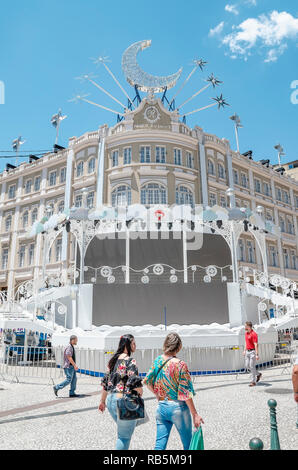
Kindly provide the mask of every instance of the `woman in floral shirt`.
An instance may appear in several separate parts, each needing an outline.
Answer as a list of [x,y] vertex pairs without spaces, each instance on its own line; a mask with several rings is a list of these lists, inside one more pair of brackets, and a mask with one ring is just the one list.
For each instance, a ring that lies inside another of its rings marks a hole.
[[156,358],[145,379],[144,382],[155,395],[159,402],[156,414],[157,430],[156,443],[155,450],[165,450],[173,424],[174,424],[178,431],[185,451],[189,449],[192,436],[192,418],[194,427],[199,427],[203,421],[197,412],[193,402],[193,398],[195,394],[188,368],[185,362],[178,359],[176,356],[180,351],[182,347],[182,343],[178,334],[174,333],[170,333],[166,338],[163,347],[164,354]]
[[106,399],[107,401],[107,407],[112,417],[117,425],[117,432],[118,436],[116,444],[116,450],[128,450],[132,435],[136,426],[136,420],[122,420],[118,419],[117,404],[118,399],[122,397],[124,393],[129,394],[134,390],[141,396],[143,392],[141,378],[139,377],[137,365],[135,359],[131,358],[131,354],[135,352],[136,348],[136,344],[133,335],[125,335],[120,338],[118,349],[109,362],[106,373],[102,380],[103,389],[99,406],[99,411],[104,412],[106,407]]

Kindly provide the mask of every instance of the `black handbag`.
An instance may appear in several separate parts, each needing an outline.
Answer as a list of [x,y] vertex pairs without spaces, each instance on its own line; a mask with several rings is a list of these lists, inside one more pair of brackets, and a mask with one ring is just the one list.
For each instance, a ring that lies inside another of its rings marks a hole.
[[123,394],[122,398],[118,399],[117,404],[118,412],[118,416],[120,420],[136,420],[145,418],[145,413],[144,400],[138,395],[133,395]]
[[131,390],[131,394],[125,393],[126,384],[128,380],[127,376],[123,379],[124,385],[123,392],[123,396],[117,400],[118,416],[120,420],[136,420],[145,418],[145,412],[144,401],[133,389],[141,386],[141,378],[137,377],[131,378],[130,381],[129,387]]

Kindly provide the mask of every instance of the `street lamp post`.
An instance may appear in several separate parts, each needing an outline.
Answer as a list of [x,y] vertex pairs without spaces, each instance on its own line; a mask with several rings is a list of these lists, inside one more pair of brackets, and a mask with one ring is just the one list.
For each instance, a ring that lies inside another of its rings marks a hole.
[[22,141],[22,140],[21,136],[20,136],[12,142],[12,147],[16,154],[16,158],[15,163],[16,167],[18,164],[18,154],[21,144],[22,146],[25,142],[25,140]]
[[278,151],[278,157],[279,167],[281,167],[281,157],[286,155],[283,148],[280,144],[277,145],[273,147]]
[[237,152],[240,153],[239,140],[239,135],[238,130],[239,128],[243,128],[243,126],[241,123],[240,117],[235,113],[234,115],[229,118],[233,121],[234,121],[235,129],[236,140],[237,146]]
[[58,143],[58,140],[59,132],[61,121],[62,121],[68,117],[65,114],[63,117],[61,109],[59,109],[58,113],[52,116],[51,120],[51,124],[56,128],[56,136],[55,145],[59,144]]

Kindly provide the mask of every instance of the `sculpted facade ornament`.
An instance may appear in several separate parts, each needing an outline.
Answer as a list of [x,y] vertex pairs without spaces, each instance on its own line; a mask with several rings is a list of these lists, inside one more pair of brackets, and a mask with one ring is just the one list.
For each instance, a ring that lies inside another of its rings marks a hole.
[[150,106],[145,109],[144,116],[145,120],[151,124],[153,124],[159,121],[161,117],[161,116],[158,110],[155,106]]

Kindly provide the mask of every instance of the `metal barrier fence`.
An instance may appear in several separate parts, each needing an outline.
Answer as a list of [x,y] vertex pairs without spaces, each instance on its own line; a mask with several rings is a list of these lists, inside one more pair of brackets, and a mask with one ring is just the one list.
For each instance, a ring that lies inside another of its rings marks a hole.
[[[63,361],[64,347],[28,347],[3,344],[0,353],[0,379],[5,380],[10,379],[18,382],[26,378],[46,379],[52,382],[64,377],[63,368]],[[221,346],[215,347],[184,348],[178,356],[187,363],[193,378],[200,376],[237,375],[246,373],[244,353],[244,346]],[[257,364],[258,370],[273,369],[278,369],[280,373],[291,373],[291,367],[297,354],[298,341],[290,342],[259,344],[259,354],[260,358]],[[84,377],[102,377],[107,369],[107,364],[113,353],[112,351],[105,351],[81,348],[76,348],[76,362],[79,368],[78,375]],[[155,349],[150,350],[137,350],[134,356],[137,362],[141,376],[145,376],[153,361],[163,351]]]
[[55,355],[53,348],[43,347],[29,347],[3,344],[0,353],[0,377],[4,380],[10,379],[19,382],[24,378],[56,379],[57,379],[63,376],[63,370],[57,366]]

